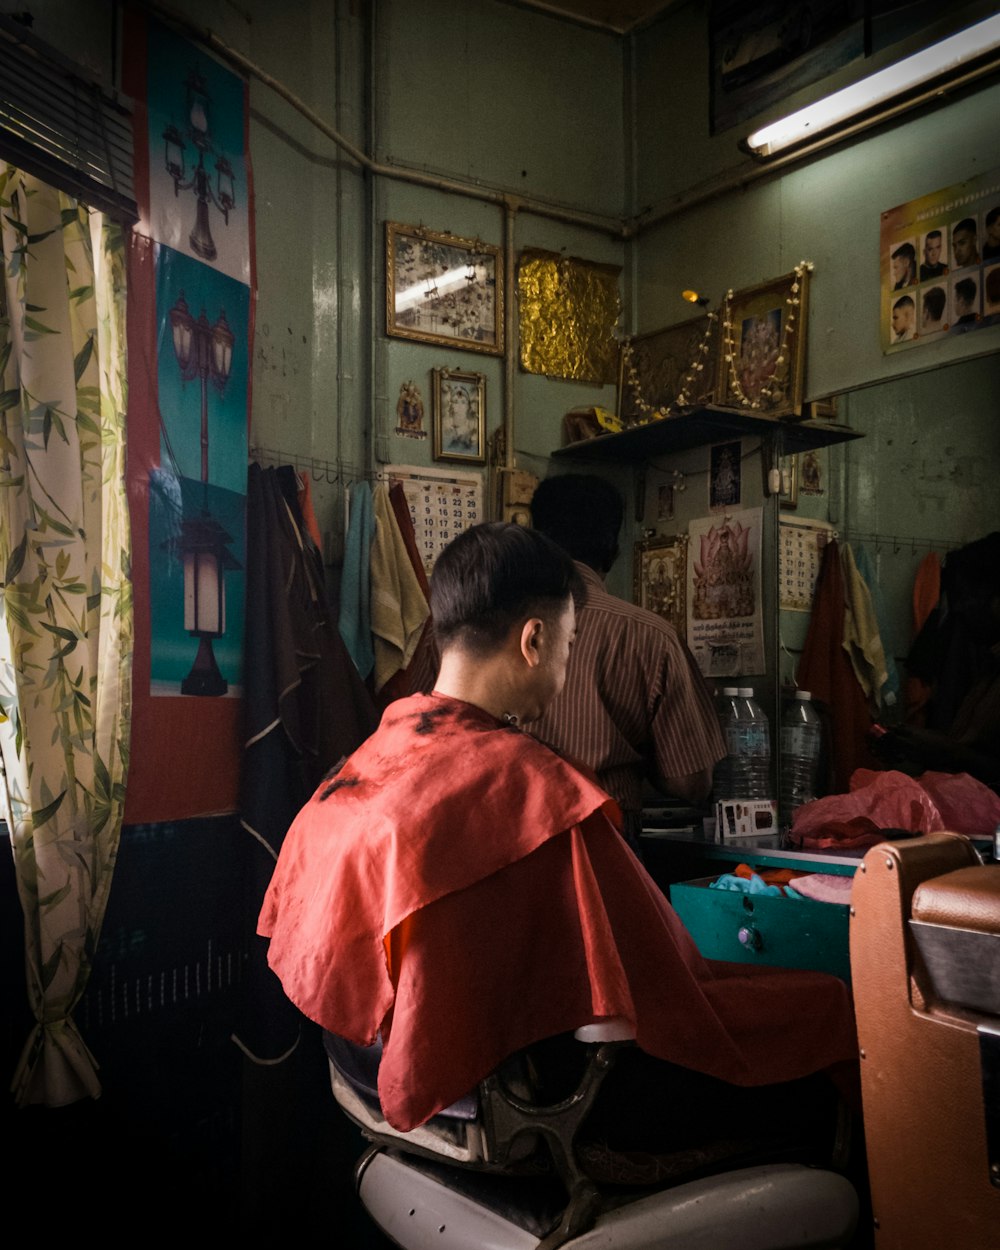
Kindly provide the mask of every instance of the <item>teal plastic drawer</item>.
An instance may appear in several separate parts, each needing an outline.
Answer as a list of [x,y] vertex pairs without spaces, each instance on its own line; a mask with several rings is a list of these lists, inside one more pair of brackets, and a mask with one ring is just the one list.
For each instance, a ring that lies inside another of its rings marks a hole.
[[830,972],[850,982],[848,905],[708,888],[714,877],[669,885],[670,901],[706,958]]

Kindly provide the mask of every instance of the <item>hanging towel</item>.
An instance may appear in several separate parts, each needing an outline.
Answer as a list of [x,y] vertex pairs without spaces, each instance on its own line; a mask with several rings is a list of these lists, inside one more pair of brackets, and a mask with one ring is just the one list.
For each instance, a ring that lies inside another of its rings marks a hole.
[[866,546],[862,546],[857,553],[856,561],[858,570],[867,585],[872,601],[878,626],[879,634],[882,640],[886,672],[887,674],[882,693],[884,703],[889,707],[897,705],[900,691],[900,679],[897,665],[887,645],[888,632],[887,627],[888,619],[874,564]]
[[831,719],[831,774],[825,787],[828,793],[842,793],[848,791],[851,774],[858,767],[878,767],[878,761],[871,755],[866,739],[871,723],[865,696],[842,645],[845,602],[844,578],[838,543],[834,539],[825,548],[816,585],[809,628],[798,667],[798,681],[800,686],[811,691],[815,700],[824,705]]
[[350,489],[350,513],[345,542],[345,553],[342,577],[339,622],[339,631],[362,679],[367,679],[375,666],[375,654],[372,639],[370,600],[370,565],[375,529],[371,490],[366,482],[360,482]]
[[[930,551],[921,561],[915,574],[912,597],[913,617],[913,640],[919,638],[930,617],[937,610],[941,596],[941,561],[936,551]],[[927,708],[933,691],[928,677],[908,671],[904,689],[905,718],[907,723],[923,727],[927,720]]]
[[297,474],[298,500],[304,526],[319,552],[322,553],[322,538],[312,501],[311,482],[308,473]]
[[878,623],[870,591],[859,571],[850,544],[844,543],[841,553],[844,577],[845,604],[843,630],[843,646],[849,657],[856,676],[868,699],[870,708],[876,716],[881,706],[881,692],[888,675]]
[[386,487],[379,482],[372,493],[376,529],[371,549],[371,625],[374,638],[374,689],[377,694],[392,675],[408,665],[418,644],[429,613],[429,606],[411,562],[405,541],[394,513]]

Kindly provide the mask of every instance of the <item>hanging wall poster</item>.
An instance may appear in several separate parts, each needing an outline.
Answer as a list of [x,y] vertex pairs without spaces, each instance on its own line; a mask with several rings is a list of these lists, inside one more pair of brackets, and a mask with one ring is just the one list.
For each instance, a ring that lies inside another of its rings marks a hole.
[[150,237],[246,283],[250,282],[250,223],[246,141],[246,83],[203,50],[155,21],[150,22],[148,37],[157,54],[149,58],[147,76],[147,113],[149,168],[148,232]]
[[764,672],[760,552],[762,509],[756,508],[695,520],[690,523],[687,574],[687,642],[704,676],[717,677]]
[[243,724],[242,661],[246,479],[254,303],[253,198],[248,152],[248,84],[200,49],[130,5],[123,17],[123,88],[133,102],[135,186],[140,218],[128,246],[128,489],[132,536],[135,643],[133,670],[132,744],[125,821],[132,825],[227,813],[238,809]]
[[884,354],[1000,324],[1000,168],[881,213],[880,250],[881,335]]
[[158,574],[150,580],[151,655],[150,694],[158,695],[234,696],[240,694],[244,605],[244,534],[248,387],[247,332],[250,288],[170,248],[156,248],[157,357],[160,437],[159,464],[149,471],[149,563]]

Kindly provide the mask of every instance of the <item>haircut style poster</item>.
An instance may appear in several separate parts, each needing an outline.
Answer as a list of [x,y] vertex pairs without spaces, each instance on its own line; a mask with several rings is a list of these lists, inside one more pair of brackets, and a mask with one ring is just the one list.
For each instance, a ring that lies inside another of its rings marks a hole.
[[881,213],[880,236],[880,314],[882,346],[884,355],[1000,323],[1000,168]]
[[709,678],[764,672],[764,660],[760,549],[761,541],[762,509],[756,507],[690,522],[687,576],[687,642],[702,673]]

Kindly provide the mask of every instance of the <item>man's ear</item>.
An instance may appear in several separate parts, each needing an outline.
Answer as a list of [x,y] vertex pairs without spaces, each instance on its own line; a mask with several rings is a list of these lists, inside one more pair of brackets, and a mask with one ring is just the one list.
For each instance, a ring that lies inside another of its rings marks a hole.
[[536,667],[541,662],[540,646],[544,623],[541,618],[529,618],[523,623],[520,633],[520,653],[530,668]]

